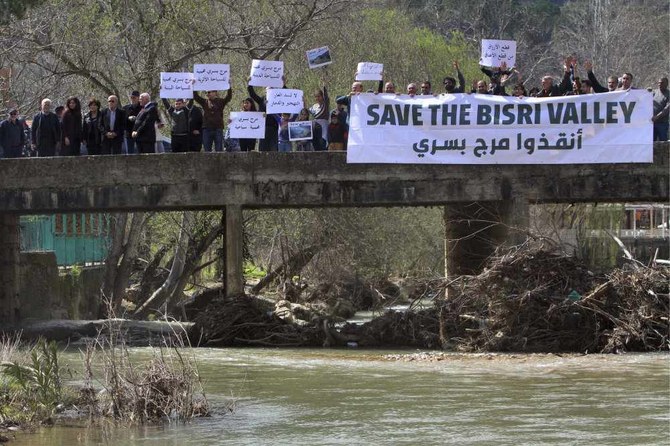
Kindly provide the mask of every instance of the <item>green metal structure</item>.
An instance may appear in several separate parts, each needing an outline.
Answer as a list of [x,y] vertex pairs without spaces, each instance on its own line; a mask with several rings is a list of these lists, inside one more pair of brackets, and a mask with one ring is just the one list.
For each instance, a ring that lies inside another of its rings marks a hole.
[[109,232],[110,218],[109,214],[57,214],[48,216],[22,216],[20,222],[22,251],[55,251],[58,266],[68,266],[78,264],[99,263],[105,260],[110,242]]

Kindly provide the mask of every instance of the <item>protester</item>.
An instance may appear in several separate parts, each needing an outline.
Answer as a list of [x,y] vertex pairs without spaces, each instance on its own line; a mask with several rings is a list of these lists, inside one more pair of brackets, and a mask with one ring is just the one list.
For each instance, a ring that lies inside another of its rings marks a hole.
[[522,98],[528,96],[525,86],[521,83],[516,83],[518,84],[515,84],[512,91],[513,91],[512,95],[515,97]]
[[465,80],[460,70],[459,66],[458,61],[454,61],[453,66],[456,70],[457,75],[459,83],[458,88],[456,85],[456,80],[452,77],[448,76],[444,78],[443,83],[446,93],[450,94],[461,93],[465,93]]
[[621,76],[621,85],[616,89],[620,91],[628,90],[632,88],[633,75],[631,73],[627,72]]
[[611,76],[607,78],[607,87],[603,87],[598,81],[593,71],[593,64],[589,61],[584,62],[584,67],[586,70],[588,79],[591,84],[592,88],[595,93],[602,93],[617,90],[618,86],[618,78],[615,76]]
[[421,95],[432,95],[432,86],[430,81],[426,80],[427,81],[422,82],[421,87]]
[[407,85],[406,90],[407,94],[413,97],[417,94],[417,86],[415,83],[411,83]]
[[25,143],[25,136],[23,124],[18,117],[18,110],[14,108],[9,111],[8,118],[0,122],[0,158],[17,158],[22,157]]
[[211,152],[213,147],[215,151],[219,152],[223,151],[223,113],[226,106],[230,101],[232,97],[232,88],[228,88],[226,95],[223,99],[218,97],[218,92],[211,90],[206,92],[208,98],[204,99],[196,92],[194,92],[194,100],[202,107],[203,113],[203,128],[202,134],[204,149],[207,152]]
[[66,107],[62,117],[61,129],[62,133],[62,156],[77,156],[81,155],[82,132],[82,116],[81,105],[79,99],[75,97],[71,97],[66,100]]
[[156,103],[151,101],[151,96],[147,93],[142,93],[139,98],[139,102],[142,108],[135,120],[133,131],[131,135],[135,142],[139,153],[154,153],[156,142],[156,125],[159,121]]
[[89,111],[84,117],[83,132],[83,141],[86,145],[88,155],[102,155],[103,126],[100,109],[101,105],[100,101],[94,98],[91,98],[88,103]]
[[200,152],[202,148],[203,110],[195,104],[194,106],[194,101],[190,100],[187,104],[186,108],[189,110],[189,150],[192,152]]
[[[276,117],[270,114],[266,114],[265,129],[265,138],[259,141],[259,151],[278,151],[278,121]],[[268,87],[266,90],[266,96],[262,97],[257,94],[253,86],[248,85],[247,89],[250,97],[253,99],[257,106],[259,111],[265,113],[267,108],[267,91],[272,88]],[[283,76],[283,88],[286,88],[286,78]],[[249,77],[248,82],[252,79]]]
[[[326,127],[329,119],[330,111],[330,100],[325,83],[321,89],[317,89],[314,94],[315,100],[316,102],[309,108],[309,112],[314,120],[318,123],[320,128]],[[323,132],[322,137],[324,139],[323,144],[327,144],[327,133]]]
[[32,149],[37,151],[38,157],[48,157],[55,156],[60,148],[61,134],[61,126],[56,115],[51,112],[51,100],[46,98],[41,101],[41,111],[34,116],[31,129],[32,139]]
[[322,135],[323,131],[320,123],[315,120],[310,119],[310,111],[304,107],[298,115],[295,122],[310,122],[312,126],[312,140],[300,140],[295,142],[296,151],[300,152],[309,151],[321,151],[325,147]]
[[295,121],[296,116],[289,113],[284,113],[277,115],[278,114],[271,115],[276,119],[278,126],[278,152],[292,152],[292,145],[289,137],[289,133],[288,124]]
[[668,88],[668,77],[663,77],[658,80],[658,88],[652,91],[653,97],[653,115],[652,119],[654,131],[654,141],[668,141],[668,134],[670,118],[670,92]]
[[58,118],[59,122],[63,123],[62,122],[62,117],[65,110],[65,107],[61,105],[58,105],[54,110],[55,113]]
[[126,145],[126,154],[134,154],[138,153],[134,138],[132,138],[132,134],[136,118],[139,113],[142,109],[142,107],[139,102],[140,93],[135,90],[130,93],[129,97],[130,103],[124,106],[123,109],[127,120],[126,125],[125,139]]
[[101,154],[106,155],[118,155],[123,153],[123,148],[124,134],[126,123],[126,116],[124,111],[119,106],[118,96],[112,95],[107,99],[108,107],[101,112],[101,119],[103,139],[101,150]]
[[[249,152],[255,150],[256,143],[257,139],[247,138],[241,138],[237,141],[239,141],[240,151]],[[256,106],[252,98],[248,97],[242,101],[241,108],[243,112],[256,112]]]
[[332,111],[330,118],[330,122],[328,128],[329,141],[328,146],[328,151],[339,151],[346,150],[348,135],[348,125],[340,120],[338,111]]
[[171,151],[177,153],[189,152],[189,122],[190,120],[189,111],[183,99],[180,98],[175,100],[174,106],[171,106],[167,99],[162,99],[162,102],[168,114],[172,118],[171,139]]

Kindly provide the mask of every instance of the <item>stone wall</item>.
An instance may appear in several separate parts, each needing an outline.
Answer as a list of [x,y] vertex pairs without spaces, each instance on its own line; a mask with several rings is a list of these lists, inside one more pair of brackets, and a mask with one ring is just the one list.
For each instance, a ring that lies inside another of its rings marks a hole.
[[99,302],[99,290],[105,267],[77,267],[62,271],[58,270],[55,254],[51,252],[27,252],[21,254],[20,282],[21,312],[21,319],[96,319]]

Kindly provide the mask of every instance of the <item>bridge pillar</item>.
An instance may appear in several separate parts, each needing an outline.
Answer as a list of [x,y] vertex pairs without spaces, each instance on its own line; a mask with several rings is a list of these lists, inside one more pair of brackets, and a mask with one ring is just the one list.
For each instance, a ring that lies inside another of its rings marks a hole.
[[5,323],[10,323],[17,322],[19,318],[20,262],[20,239],[19,216],[11,214],[0,214],[0,322]]
[[496,202],[480,202],[449,205],[444,207],[445,243],[445,275],[448,280],[463,275],[474,275],[481,272],[487,258],[501,245],[514,245],[522,243],[526,237],[526,232],[529,226],[529,203],[525,196],[521,195],[512,199]]
[[224,288],[226,296],[232,296],[242,294],[244,290],[243,263],[243,225],[242,208],[238,205],[227,205],[224,210],[225,216],[225,267]]

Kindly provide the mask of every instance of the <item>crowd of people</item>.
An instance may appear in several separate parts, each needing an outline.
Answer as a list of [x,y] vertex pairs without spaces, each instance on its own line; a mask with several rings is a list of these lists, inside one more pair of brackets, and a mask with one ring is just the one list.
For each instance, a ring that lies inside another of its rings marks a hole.
[[[91,97],[87,103],[88,111],[84,112],[78,97],[69,97],[63,106],[52,108],[52,100],[42,99],[40,110],[33,118],[31,124],[20,118],[17,108],[9,109],[7,118],[0,123],[0,157],[51,156],[108,155],[152,153],[164,151],[159,130],[163,125],[157,102],[152,101],[149,94],[132,91],[129,95],[129,103],[121,107],[117,95],[107,97],[107,107],[103,108],[99,100]],[[232,139],[224,121],[224,111],[232,99],[232,89],[228,90],[222,99],[217,91],[207,91],[205,98],[195,91],[191,100],[177,99],[172,103],[163,98],[165,113],[171,120],[170,150],[174,152],[225,151],[335,151],[346,150],[348,135],[348,116],[351,96],[365,92],[362,82],[354,82],[349,93],[336,98],[333,109],[326,85],[314,92],[314,105],[304,107],[298,114],[265,114],[265,138],[259,139]],[[579,77],[577,62],[573,57],[565,60],[563,76],[558,84],[552,76],[542,77],[540,86],[529,89],[517,69],[503,65],[498,68],[480,67],[486,78],[474,80],[468,89],[458,64],[454,62],[456,78],[448,76],[443,79],[444,92],[434,92],[431,82],[409,83],[404,92],[398,91],[394,83],[379,81],[376,91],[367,89],[368,93],[406,94],[411,96],[464,93],[526,97],[549,97],[600,93],[634,88],[632,73],[607,77],[606,87],[598,81],[591,62],[584,63],[586,78]],[[667,77],[660,77],[656,89],[649,89],[653,95],[653,115],[654,141],[667,141],[670,115],[670,94]],[[240,104],[239,111],[266,111],[267,98],[258,94],[253,86],[247,86],[248,96]],[[289,122],[310,120],[313,132],[311,140],[291,141],[289,134]]]

